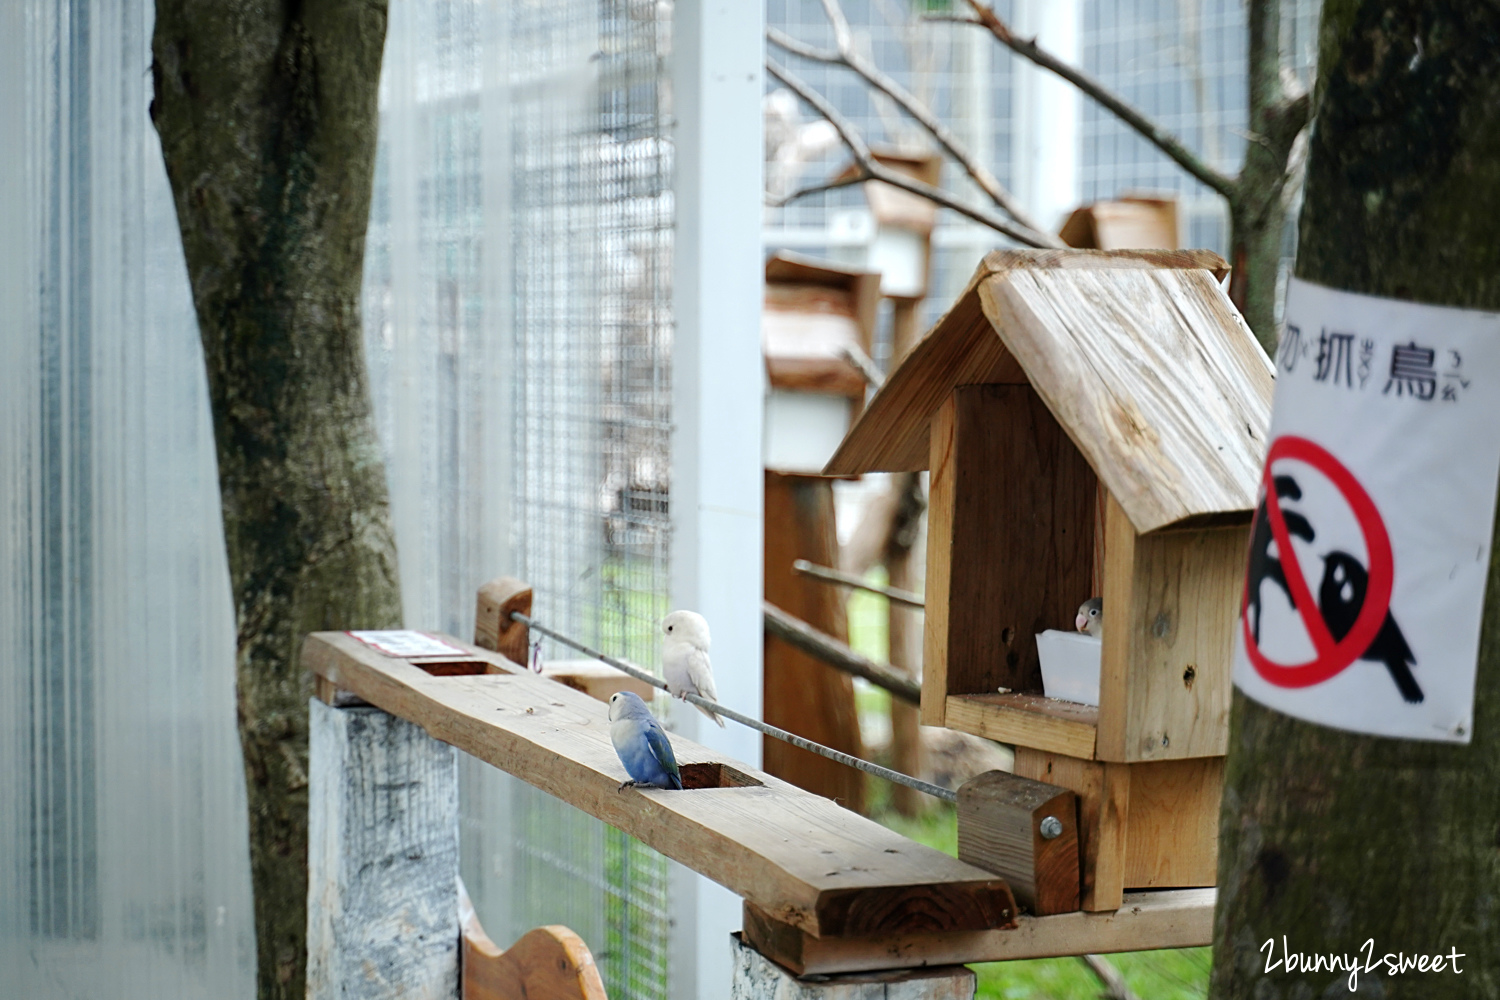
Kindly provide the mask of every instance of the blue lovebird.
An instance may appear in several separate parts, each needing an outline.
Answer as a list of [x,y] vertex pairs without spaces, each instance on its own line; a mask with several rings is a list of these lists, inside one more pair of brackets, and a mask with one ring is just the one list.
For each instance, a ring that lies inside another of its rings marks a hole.
[[622,792],[626,787],[642,786],[681,790],[683,786],[675,756],[666,733],[642,699],[632,692],[618,692],[610,697],[609,712],[611,742],[631,779],[619,785]]

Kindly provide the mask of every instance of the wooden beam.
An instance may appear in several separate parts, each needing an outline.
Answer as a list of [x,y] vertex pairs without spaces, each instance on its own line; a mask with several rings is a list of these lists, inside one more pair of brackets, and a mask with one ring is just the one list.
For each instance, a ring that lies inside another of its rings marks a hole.
[[860,937],[817,938],[774,918],[750,904],[745,905],[743,936],[760,952],[801,976],[827,975],[853,971],[908,968],[916,966],[1000,961],[1201,946],[1211,944],[1216,890],[1210,888],[1128,893],[1116,911],[1096,913],[1082,911],[1048,916],[1020,916],[1016,929],[972,932],[921,932]]
[[792,924],[818,935],[865,934],[914,929],[973,929],[1006,926],[1015,918],[1014,900],[1004,880],[907,839],[832,802],[674,736],[672,742],[680,765],[707,765],[715,786],[694,791],[618,790],[626,776],[610,743],[605,707],[588,696],[517,668],[515,672],[435,677],[401,659],[386,656],[343,633],[313,633],[303,646],[304,667],[376,705],[422,726],[429,734],[508,772],[614,826]]
[[766,632],[829,665],[854,676],[860,677],[886,690],[896,697],[914,704],[919,704],[921,691],[919,684],[889,666],[875,662],[854,651],[844,643],[791,615],[767,601],[762,603]]

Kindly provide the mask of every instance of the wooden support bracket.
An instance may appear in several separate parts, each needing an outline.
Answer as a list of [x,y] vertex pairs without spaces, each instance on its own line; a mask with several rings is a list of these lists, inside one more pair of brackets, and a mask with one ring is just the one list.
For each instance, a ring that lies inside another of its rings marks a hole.
[[1212,943],[1215,888],[1125,893],[1120,909],[1096,914],[1083,911],[1047,916],[1020,916],[1016,929],[969,932],[914,931],[909,933],[821,938],[808,934],[747,903],[743,915],[744,940],[762,954],[801,976],[953,964],[1202,946]]
[[1005,877],[1020,904],[1039,916],[1078,910],[1080,889],[1077,796],[1070,790],[1001,771],[990,771],[973,778],[959,789],[957,813],[958,856],[962,860]]
[[527,662],[529,647],[529,628],[511,619],[512,612],[519,612],[530,617],[532,609],[533,592],[530,586],[514,578],[502,576],[485,583],[478,589],[475,623],[476,644],[485,649],[498,652],[513,662],[524,666]]

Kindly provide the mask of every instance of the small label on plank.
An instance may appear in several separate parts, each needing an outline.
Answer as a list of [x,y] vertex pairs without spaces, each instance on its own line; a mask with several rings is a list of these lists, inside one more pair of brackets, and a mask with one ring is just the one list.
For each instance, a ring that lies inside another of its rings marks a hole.
[[465,650],[422,632],[411,630],[368,630],[347,632],[354,638],[388,656],[403,658],[411,658],[441,656],[448,657],[469,657],[469,653]]

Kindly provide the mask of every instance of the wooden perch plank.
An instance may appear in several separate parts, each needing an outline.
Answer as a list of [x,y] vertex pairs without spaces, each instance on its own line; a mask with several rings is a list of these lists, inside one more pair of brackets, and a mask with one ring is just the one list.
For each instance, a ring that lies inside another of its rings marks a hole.
[[1203,946],[1212,942],[1215,889],[1187,889],[1125,894],[1119,910],[1101,913],[1079,911],[1049,916],[1021,916],[1015,930],[900,934],[819,939],[777,920],[747,902],[744,914],[743,937],[759,951],[802,976],[912,967]]
[[[817,935],[862,934],[918,930],[969,930],[1007,926],[1015,917],[1014,901],[1004,880],[900,836],[829,801],[743,765],[732,764],[756,784],[683,791],[617,789],[626,776],[610,744],[605,707],[584,694],[525,672],[435,677],[400,659],[387,657],[343,633],[313,633],[303,645],[303,666],[385,710],[417,723],[431,735],[516,776],[635,837],[669,857],[709,877],[782,920]],[[673,745],[680,764],[727,762],[702,746],[673,736]]]

